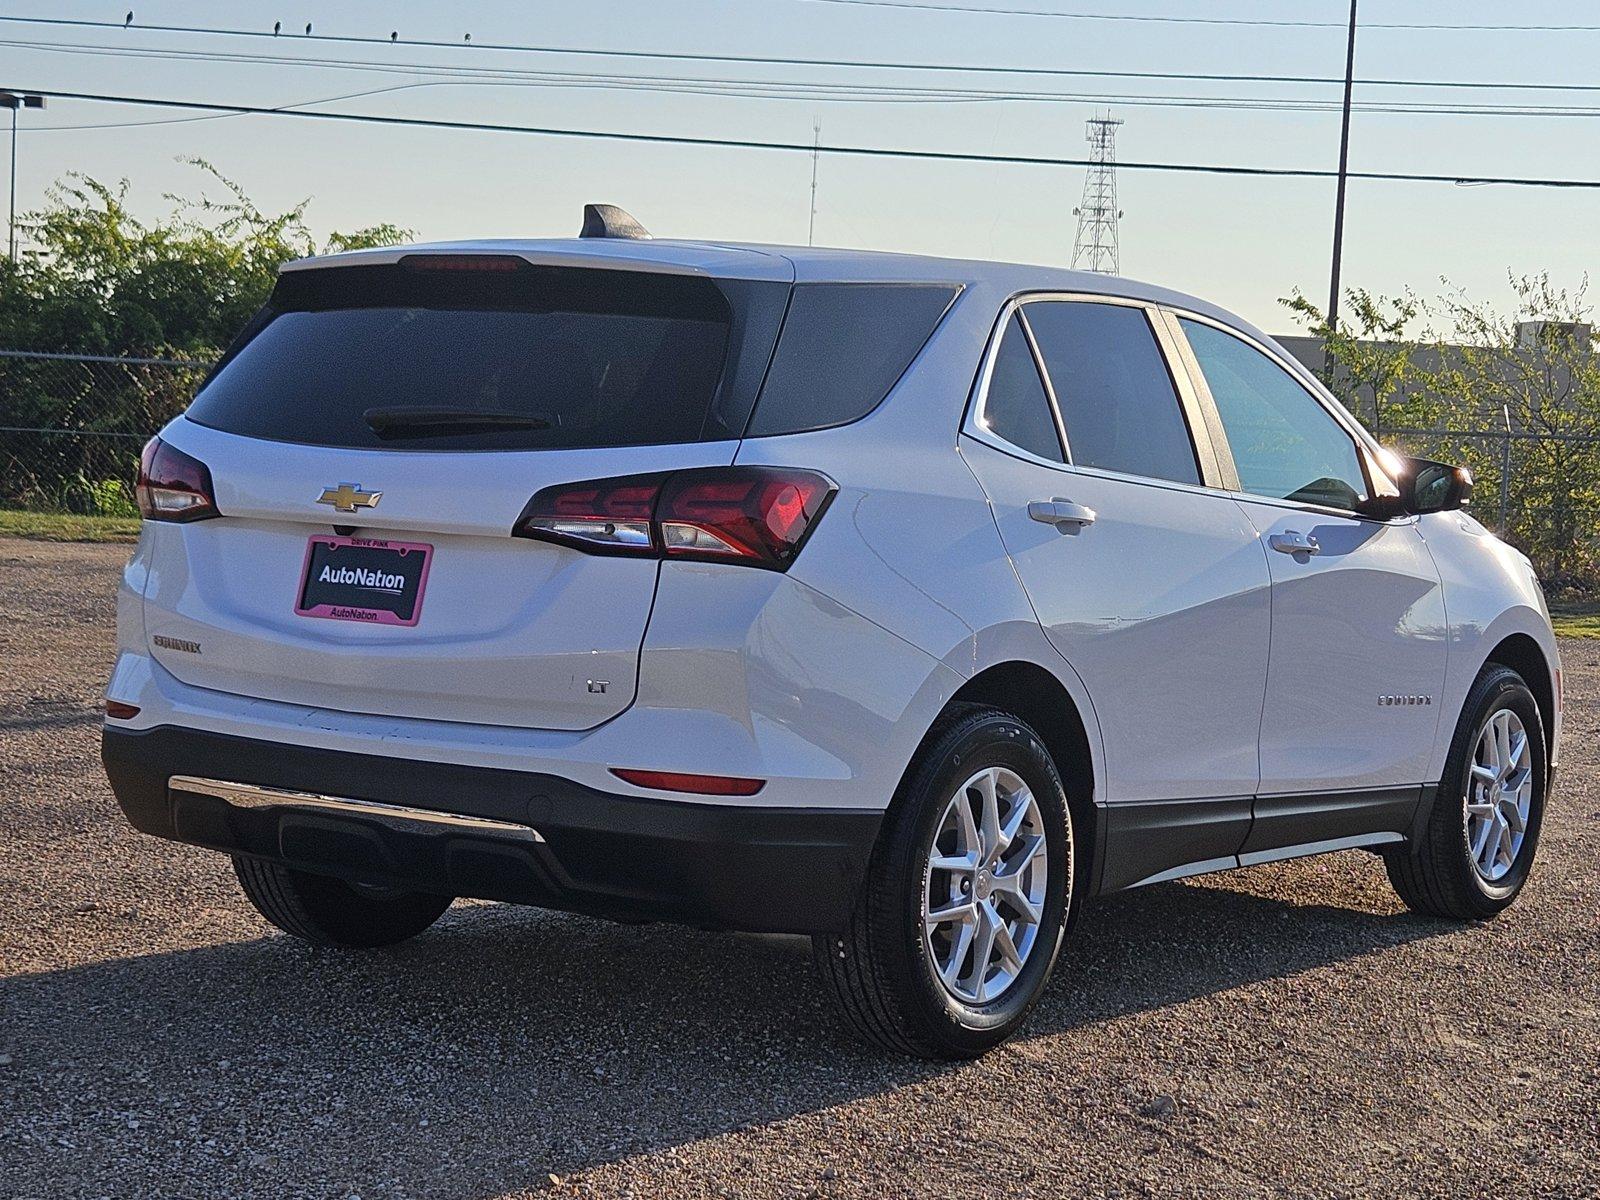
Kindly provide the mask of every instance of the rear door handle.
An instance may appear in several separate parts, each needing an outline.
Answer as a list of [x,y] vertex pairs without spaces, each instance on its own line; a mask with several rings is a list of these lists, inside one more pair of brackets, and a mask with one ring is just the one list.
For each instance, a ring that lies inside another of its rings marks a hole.
[[1028,504],[1028,514],[1032,520],[1054,525],[1063,533],[1075,532],[1094,523],[1097,516],[1095,510],[1061,497],[1055,497],[1048,501],[1035,501]]
[[1270,535],[1269,542],[1271,548],[1280,552],[1293,555],[1301,554],[1314,555],[1320,553],[1320,544],[1314,536],[1296,531],[1290,530]]

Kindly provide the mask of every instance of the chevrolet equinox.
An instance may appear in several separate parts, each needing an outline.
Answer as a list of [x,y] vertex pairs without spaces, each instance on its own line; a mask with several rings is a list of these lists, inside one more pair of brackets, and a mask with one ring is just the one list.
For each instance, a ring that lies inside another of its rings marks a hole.
[[346,947],[386,946],[425,931],[457,896],[523,903],[616,919],[810,935],[821,980],[859,1033],[902,1054],[970,1058],[1016,1031],[1046,985],[1067,930],[1091,896],[1202,873],[1357,847],[1379,854],[1406,905],[1444,918],[1486,919],[1510,904],[1529,877],[1562,717],[1559,660],[1540,586],[1527,559],[1468,516],[1469,474],[1385,450],[1274,341],[1211,303],[1124,279],[1045,268],[854,252],[652,240],[618,210],[591,207],[581,239],[472,242],[350,252],[294,262],[192,401],[144,450],[138,487],[143,532],[119,588],[117,657],[107,691],[103,759],[119,803],[138,830],[230,854],[243,891],[269,922],[307,941]]

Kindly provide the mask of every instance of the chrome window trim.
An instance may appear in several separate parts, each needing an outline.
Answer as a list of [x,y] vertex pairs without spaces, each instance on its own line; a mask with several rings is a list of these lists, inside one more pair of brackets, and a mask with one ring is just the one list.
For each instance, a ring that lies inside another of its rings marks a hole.
[[1403,525],[1415,523],[1420,519],[1416,514],[1401,514],[1387,518],[1363,514],[1355,511],[1282,498],[1275,498],[1239,490],[1226,493],[1239,501],[1310,514],[1343,519],[1378,525]]
[[[1206,407],[1186,374],[1171,359],[1172,350],[1160,304],[1127,297],[1078,292],[1039,291],[1016,294],[1006,299],[992,328],[977,377],[963,417],[960,433],[1014,458],[1051,469],[1204,494],[1231,494],[1210,436]],[[1143,310],[1159,356],[1167,370],[1195,456],[1200,482],[1195,484],[1160,477],[1076,464],[1071,461],[1070,443],[1051,380],[1025,312],[1026,305],[1040,302],[1070,302],[1112,305]],[[982,418],[1001,342],[1013,315],[1018,315],[1041,378],[1067,462],[1047,460],[1009,442],[985,426]]]
[[[959,432],[1003,453],[1033,464],[1059,470],[1064,468],[1064,463],[1043,458],[1012,443],[996,434],[983,423],[982,417],[1002,340],[1017,306],[1013,297],[1003,304],[986,343],[978,375],[968,400]],[[1046,385],[1046,398],[1060,437],[1060,420]]]
[[[1022,330],[1036,369],[1041,381],[1062,452],[1064,464],[1072,464],[1071,444],[1060,409],[1058,397],[1044,360],[1036,335],[1022,305],[1018,304],[1014,310],[1018,325]],[[1001,338],[1002,342],[1010,322],[1002,328]],[[989,394],[986,387],[983,398],[986,405]]]

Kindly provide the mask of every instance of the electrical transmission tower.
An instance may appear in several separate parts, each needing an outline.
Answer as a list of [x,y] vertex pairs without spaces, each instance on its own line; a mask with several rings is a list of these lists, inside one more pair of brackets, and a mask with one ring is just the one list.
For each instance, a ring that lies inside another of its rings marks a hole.
[[1092,272],[1115,274],[1119,271],[1118,219],[1123,215],[1117,203],[1115,129],[1125,122],[1112,118],[1108,110],[1105,116],[1096,116],[1086,122],[1086,134],[1091,150],[1092,164],[1087,173],[1081,205],[1073,211],[1078,219],[1072,262],[1073,269],[1082,267]]

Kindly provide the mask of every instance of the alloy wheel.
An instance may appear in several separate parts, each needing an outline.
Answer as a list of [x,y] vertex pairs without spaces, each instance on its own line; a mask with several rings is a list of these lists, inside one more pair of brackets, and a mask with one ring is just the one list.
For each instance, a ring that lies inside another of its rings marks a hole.
[[1521,850],[1526,834],[1533,793],[1532,749],[1522,719],[1511,709],[1499,709],[1490,716],[1480,731],[1469,772],[1464,803],[1464,818],[1468,853],[1476,873],[1488,883],[1498,883],[1510,872]]
[[[923,891],[922,918],[925,943],[938,980],[948,993],[965,1004],[986,1004],[998,999],[1015,983],[1038,943],[1050,866],[1044,817],[1031,789],[1017,773],[1002,767],[989,767],[971,775],[952,795],[941,817],[930,849]],[[1070,877],[1071,849],[1068,845],[1062,858]]]

